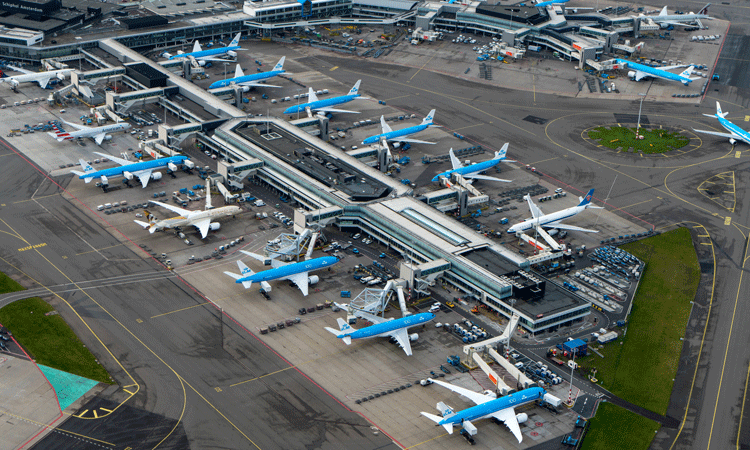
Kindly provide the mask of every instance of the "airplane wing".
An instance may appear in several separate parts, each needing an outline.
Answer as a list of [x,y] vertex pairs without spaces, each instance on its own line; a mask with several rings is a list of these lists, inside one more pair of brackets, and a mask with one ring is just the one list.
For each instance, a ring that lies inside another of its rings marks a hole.
[[35,72],[31,71],[15,66],[7,65],[6,67],[10,68],[12,70],[23,73],[24,74],[36,74],[39,72]]
[[235,83],[239,86],[261,87],[279,88],[283,87],[281,86],[272,85],[261,83],[260,83],[253,81],[249,81],[247,82]]
[[501,179],[489,176],[476,174],[477,175],[466,175],[465,178],[483,180],[490,181],[511,182],[511,180],[509,180]]
[[157,201],[150,202],[158,205],[164,208],[174,212],[177,214],[181,215],[182,217],[186,217],[190,214],[189,210],[184,209]]
[[[88,127],[86,126],[73,123],[65,121],[63,121],[64,123],[73,127],[79,130],[88,130],[92,129],[92,127]],[[107,156],[108,158],[108,155],[104,155]]]
[[52,76],[48,76],[46,77],[40,78],[36,80],[39,84],[42,89],[45,89],[47,86]]
[[235,60],[227,59],[216,58],[206,57],[200,57],[196,59],[198,59],[204,61],[223,62],[236,62]]
[[286,278],[294,283],[300,289],[304,296],[308,296],[308,275],[307,271],[302,273],[295,274],[287,277]]
[[202,240],[206,237],[209,230],[210,224],[210,218],[205,218],[191,224],[199,230]]
[[101,134],[97,134],[94,138],[97,145],[101,145],[106,136],[106,133],[99,133]]
[[420,144],[430,144],[432,145],[437,143],[433,142],[430,142],[413,139],[408,138],[404,138],[398,137],[400,138],[396,138],[390,139],[394,141],[405,142]]
[[733,139],[738,139],[736,138],[742,139],[741,137],[732,135],[733,134],[728,133],[716,132],[712,131],[704,130],[693,129],[693,131],[722,137]]
[[635,77],[635,81],[639,81],[643,79],[644,78],[652,76],[656,76],[657,75],[652,75],[648,73],[640,71],[641,70],[636,70]]
[[354,113],[358,114],[361,113],[357,111],[353,111],[336,109],[328,107],[324,107],[320,108],[316,108],[316,111],[330,112],[333,113]]
[[392,131],[392,129],[386,122],[384,118],[385,117],[381,115],[381,123],[382,133],[384,134]]
[[403,348],[407,356],[412,356],[412,350],[410,344],[408,333],[406,327],[401,329],[397,330],[390,333],[390,336],[394,338],[397,342],[401,348]]
[[387,320],[378,316],[362,311],[356,311],[354,314],[357,316],[369,321],[375,324],[386,322]]
[[562,224],[557,222],[554,222],[543,225],[546,227],[549,228],[555,228],[573,231],[587,232],[592,233],[598,233],[600,230],[595,230],[587,229],[570,225]]
[[476,392],[435,379],[431,379],[434,383],[444,387],[448,389],[458,393],[463,396],[468,398],[477,405],[485,403],[494,399],[494,398],[481,393]]
[[[264,262],[270,258],[267,258],[267,257],[242,250],[239,251],[259,261]],[[271,267],[274,268],[282,267],[283,266],[288,264],[276,259],[271,258]]]
[[140,171],[134,173],[134,175],[138,177],[141,183],[143,188],[145,188],[150,180],[153,169],[149,169]]
[[522,441],[522,435],[514,409],[511,407],[498,411],[490,415],[505,424],[517,439],[520,444]]
[[536,219],[537,218],[544,215],[540,208],[535,204],[533,202],[530,195],[527,195],[526,197],[532,217]]
[[463,167],[463,165],[460,161],[455,155],[452,148],[449,151],[450,160],[454,170]]
[[131,164],[133,163],[127,160],[106,154],[98,152],[93,152],[96,154],[109,159],[117,163],[122,166]]

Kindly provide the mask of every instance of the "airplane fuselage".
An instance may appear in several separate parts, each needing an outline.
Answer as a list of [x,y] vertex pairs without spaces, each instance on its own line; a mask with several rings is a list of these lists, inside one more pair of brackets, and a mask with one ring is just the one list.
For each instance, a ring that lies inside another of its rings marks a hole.
[[470,165],[465,167],[449,170],[439,174],[435,176],[432,180],[434,182],[438,181],[440,177],[450,178],[453,173],[455,173],[463,176],[467,175],[471,175],[475,174],[480,173],[498,165],[502,160],[498,159],[492,159],[494,160],[485,161]]
[[144,170],[165,167],[170,163],[177,164],[175,165],[182,164],[185,160],[190,159],[186,156],[172,156],[174,157],[162,158],[149,161],[139,162],[123,166],[115,167],[87,173],[79,176],[80,179],[93,178],[98,178],[104,176],[108,178],[112,177],[121,176],[127,171],[132,173]]
[[620,64],[627,64],[628,69],[631,69],[645,73],[654,78],[660,78],[672,81],[678,81],[687,86],[692,81],[689,77],[685,77],[668,71],[624,60],[616,60]]
[[352,339],[361,339],[382,336],[388,336],[390,332],[404,328],[407,328],[420,325],[434,319],[435,315],[432,313],[426,312],[428,313],[421,313],[372,325],[367,327],[356,330],[347,335]]
[[545,390],[539,387],[533,387],[506,396],[491,400],[482,404],[471,407],[457,412],[453,415],[444,419],[438,425],[451,424],[460,424],[466,420],[470,421],[487,417],[496,412],[509,408],[513,408],[536,401],[543,398],[546,392]]
[[192,57],[198,60],[204,58],[217,56],[227,54],[228,52],[241,49],[241,46],[232,46],[228,47],[224,47],[204,50],[196,52],[186,53],[170,56],[169,60],[180,58]]
[[398,140],[398,138],[406,137],[415,134],[424,130],[428,128],[432,124],[421,124],[419,125],[413,126],[398,130],[394,130],[387,133],[384,133],[368,137],[362,143],[366,145],[370,144],[374,144],[380,142],[382,138],[388,141]]
[[237,279],[235,283],[269,281],[278,279],[301,273],[317,270],[331,266],[339,262],[339,258],[327,256],[313,259],[305,261],[286,265],[256,273],[249,276]]
[[718,120],[722,127],[727,130],[730,134],[734,135],[737,139],[741,140],[746,143],[750,144],[750,133],[742,129],[728,120],[722,117],[717,117]]
[[11,76],[3,79],[3,82],[13,82],[17,83],[30,82],[36,82],[41,79],[48,77],[57,77],[59,73],[66,75],[74,70],[72,69],[60,69],[56,70],[30,74],[26,74]]
[[68,135],[63,137],[63,140],[70,140],[80,138],[91,138],[103,134],[114,132],[124,131],[130,129],[131,125],[127,123],[119,123],[115,124],[99,127],[93,128],[89,130],[79,130],[75,131],[67,132]]
[[271,71],[254,74],[250,74],[242,76],[214,82],[213,84],[209,86],[209,89],[222,88],[230,85],[233,83],[237,85],[244,83],[265,80],[285,73],[284,69],[277,71]]
[[576,206],[553,213],[544,215],[537,218],[532,218],[515,225],[508,229],[508,233],[514,233],[523,232],[530,229],[566,219],[574,216],[587,208],[584,206]]
[[234,206],[226,206],[203,211],[197,211],[190,214],[186,217],[180,216],[162,220],[156,223],[157,229],[187,226],[193,225],[193,223],[206,218],[212,219],[239,214],[241,212],[241,208]]
[[357,94],[358,95],[346,95],[302,104],[290,107],[282,113],[284,114],[292,114],[305,111],[306,108],[310,108],[313,112],[320,108],[330,107],[347,103],[361,96]]

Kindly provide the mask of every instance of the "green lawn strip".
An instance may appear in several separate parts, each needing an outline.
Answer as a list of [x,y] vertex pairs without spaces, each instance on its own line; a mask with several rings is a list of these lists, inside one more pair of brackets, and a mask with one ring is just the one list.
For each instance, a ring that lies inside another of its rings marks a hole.
[[613,404],[606,402],[599,404],[595,417],[590,420],[589,429],[582,443],[581,450],[609,450],[622,449],[633,450],[648,449],[660,425],[656,422],[638,415]]
[[646,265],[627,325],[627,334],[604,346],[598,351],[604,355],[603,359],[591,351],[588,356],[577,360],[584,370],[597,369],[596,377],[602,386],[623,399],[662,415],[666,413],[678,365],[682,342],[691,307],[699,282],[700,270],[688,228],[681,228],[676,230],[625,245],[621,247],[644,261]]
[[40,298],[34,297],[14,302],[0,309],[0,323],[11,331],[14,337],[24,348],[37,363],[97,381],[112,384],[108,373],[96,360],[94,356],[83,344],[59,315],[44,315],[55,310]]
[[0,273],[0,294],[4,294],[7,293],[21,291],[25,289],[22,286],[4,273]]
[[635,151],[649,154],[666,152],[678,149],[686,146],[689,142],[689,138],[682,136],[679,132],[675,132],[663,129],[640,129],[640,134],[644,136],[644,139],[635,139],[636,128],[622,127],[616,127],[614,126],[609,128],[605,127],[598,127],[588,132],[589,138],[598,141],[599,144],[614,150],[620,148],[624,151],[630,151],[631,148]]

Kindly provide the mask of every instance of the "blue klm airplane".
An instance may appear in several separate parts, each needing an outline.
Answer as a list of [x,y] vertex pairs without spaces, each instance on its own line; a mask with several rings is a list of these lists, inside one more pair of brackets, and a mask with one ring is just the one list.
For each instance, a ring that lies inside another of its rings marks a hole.
[[547,0],[549,1],[544,1],[536,4],[535,6],[539,8],[544,8],[547,6],[555,4],[563,4],[568,2],[570,0]]
[[676,74],[668,71],[668,69],[681,68],[686,66],[683,65],[671,66],[656,68],[633,62],[616,58],[616,62],[621,65],[623,69],[627,67],[634,70],[628,71],[628,76],[635,81],[639,81],[644,78],[651,77],[664,79],[670,81],[678,81],[687,86],[690,82],[700,77],[689,78],[695,66],[691,65],[680,74]]
[[544,399],[547,394],[545,390],[539,387],[533,387],[499,398],[493,393],[479,393],[444,382],[438,380],[428,379],[434,383],[452,390],[472,400],[477,405],[455,413],[453,409],[441,402],[436,405],[442,416],[438,416],[424,412],[420,413],[445,428],[452,435],[454,425],[460,425],[465,428],[473,420],[478,420],[492,417],[504,423],[521,444],[522,440],[522,435],[519,424],[524,422],[529,418],[526,413],[515,414],[514,408],[539,400]]
[[[322,257],[295,263],[286,263],[273,259],[271,261],[272,269],[267,270],[257,273],[254,272],[241,261],[236,261],[241,271],[241,275],[229,272],[223,272],[236,280],[236,283],[241,283],[246,289],[251,287],[253,282],[260,282],[267,292],[270,288],[265,282],[278,279],[292,281],[302,292],[304,296],[308,296],[308,287],[312,284],[316,284],[319,280],[319,276],[308,276],[309,272],[331,266],[339,262],[339,259],[335,257]],[[263,256],[240,250],[242,253],[264,262],[267,258]]]
[[[435,315],[430,312],[411,315],[397,319],[385,319],[378,316],[361,311],[357,311],[356,315],[373,323],[373,325],[360,329],[354,329],[343,318],[336,318],[340,329],[338,330],[329,327],[325,327],[325,329],[344,341],[349,346],[352,339],[359,339],[377,337],[389,337],[395,339],[399,346],[403,348],[408,357],[412,355],[412,350],[409,342],[418,339],[417,333],[409,335],[407,329],[410,327],[421,325],[434,319]],[[336,305],[344,309],[342,305]]]
[[148,161],[132,163],[129,161],[106,154],[100,153],[95,153],[120,164],[120,167],[111,168],[95,171],[92,166],[82,159],[78,160],[84,172],[72,170],[71,172],[77,175],[87,183],[90,183],[93,178],[100,178],[102,185],[107,185],[110,177],[122,176],[130,180],[137,176],[141,182],[143,188],[146,187],[150,179],[158,180],[161,179],[162,174],[158,172],[154,173],[155,169],[166,167],[173,171],[178,170],[177,165],[183,164],[190,168],[194,167],[194,163],[187,158],[189,157],[183,155],[156,159]]
[[331,107],[344,104],[356,99],[362,100],[367,98],[360,96],[359,91],[361,80],[358,80],[347,95],[319,100],[315,94],[313,89],[309,88],[308,98],[309,102],[288,108],[282,114],[292,114],[305,111],[309,108],[312,112],[335,113],[360,113],[356,111],[340,110]]
[[481,173],[496,166],[502,161],[513,161],[505,159],[509,143],[506,143],[495,155],[493,159],[473,164],[465,167],[455,155],[452,148],[449,151],[449,153],[453,169],[438,174],[431,180],[434,182],[438,181],[440,177],[444,177],[450,180],[451,175],[455,173],[462,176],[467,179],[475,179],[493,181],[509,182],[511,181],[483,175]]
[[421,124],[394,131],[385,121],[384,116],[381,116],[381,121],[382,133],[380,134],[368,137],[361,143],[364,145],[375,144],[382,140],[426,144],[434,144],[436,143],[411,139],[406,137],[424,130],[431,127],[439,127],[438,125],[434,125],[433,122],[434,115],[436,110],[434,108],[423,120]]
[[179,52],[175,56],[165,52],[161,55],[171,60],[178,58],[192,58],[199,62],[201,66],[205,64],[206,61],[230,61],[232,60],[220,59],[214,57],[227,55],[233,57],[237,56],[236,50],[240,50],[242,49],[239,45],[241,34],[239,32],[227,47],[222,47],[205,50],[202,50],[200,43],[196,40],[194,44],[193,51],[189,53],[183,53]]
[[694,129],[694,131],[722,137],[729,138],[729,142],[734,145],[738,139],[750,145],[750,133],[742,129],[725,118],[728,112],[722,112],[719,102],[717,100],[716,105],[717,111],[715,115],[703,114],[708,117],[714,117],[718,119],[720,125],[730,133],[725,133]]
[[245,75],[239,64],[237,64],[234,78],[216,81],[209,86],[209,89],[220,88],[233,84],[238,86],[259,87],[270,87],[279,88],[282,86],[276,86],[259,83],[259,81],[268,79],[286,73],[283,66],[286,57],[282,57],[272,70],[253,74]]

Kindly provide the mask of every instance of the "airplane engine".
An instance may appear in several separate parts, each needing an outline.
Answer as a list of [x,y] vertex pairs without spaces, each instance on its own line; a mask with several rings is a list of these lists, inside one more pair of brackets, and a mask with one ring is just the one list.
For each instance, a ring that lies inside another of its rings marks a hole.
[[105,134],[104,140],[106,141],[110,141],[112,139],[112,135],[107,134],[106,136]]
[[236,58],[237,56],[237,52],[233,51],[228,51],[227,54],[231,57]]
[[242,92],[250,92],[248,91],[252,88],[249,86],[243,86],[240,88]]
[[103,186],[108,186],[108,180],[106,176],[102,176],[100,177],[100,181],[102,185]]
[[155,180],[159,180],[162,179],[162,173],[160,172],[153,172],[151,175],[151,179]]
[[170,163],[167,164],[168,169],[173,172],[178,170],[178,167],[174,164],[170,162]]
[[401,145],[400,142],[395,142],[392,144],[393,148],[397,149],[400,148]]
[[308,277],[308,284],[311,285],[317,284],[319,282],[319,278],[317,275],[313,275]]
[[198,65],[202,67],[204,67],[206,63],[207,62],[203,60],[199,60],[198,62],[197,60]]
[[528,419],[528,415],[525,413],[521,413],[516,415],[516,418],[519,424],[526,422]]
[[65,74],[62,72],[58,72],[57,74],[57,78],[60,80],[64,80],[65,78]]
[[730,137],[729,142],[730,144],[734,146],[737,142],[735,139],[731,138]]
[[218,231],[220,228],[220,223],[216,222],[211,222],[209,226],[209,229],[212,231]]
[[628,75],[629,78],[634,79],[635,79],[636,75],[636,72],[634,71],[629,71],[627,75]]
[[189,169],[191,169],[195,168],[195,164],[191,161],[190,160],[186,160],[182,163]]
[[497,398],[497,394],[494,391],[490,390],[484,390],[482,393],[487,396],[494,398]]
[[168,58],[172,57],[172,54],[168,53],[169,52],[165,52],[160,55],[163,58]]
[[134,176],[131,172],[127,171],[124,171],[122,176],[128,180],[133,180]]
[[407,336],[409,337],[409,341],[413,342],[417,340],[419,337],[418,333],[414,333]]

